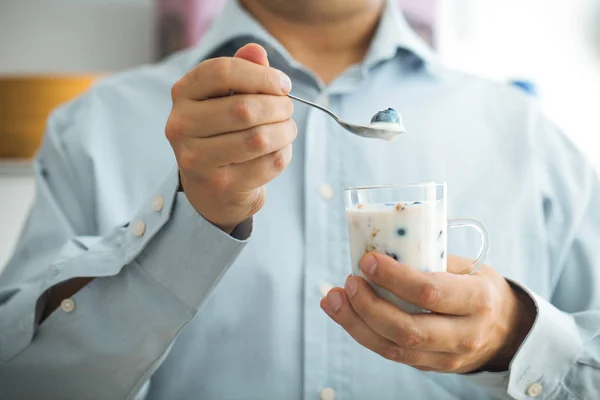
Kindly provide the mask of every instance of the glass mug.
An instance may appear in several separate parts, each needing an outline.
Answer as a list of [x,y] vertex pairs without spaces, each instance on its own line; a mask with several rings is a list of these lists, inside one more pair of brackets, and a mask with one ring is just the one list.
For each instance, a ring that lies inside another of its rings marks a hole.
[[396,185],[349,188],[345,190],[345,202],[349,233],[349,240],[353,275],[365,278],[370,284],[379,296],[389,301],[410,314],[422,313],[427,311],[404,300],[366,279],[359,265],[362,256],[371,252],[387,255],[404,264],[425,272],[447,272],[447,228],[468,227],[476,230],[481,238],[479,253],[473,262],[470,274],[477,272],[486,257],[488,250],[488,234],[484,224],[472,219],[447,219],[447,185],[444,181],[409,185]]

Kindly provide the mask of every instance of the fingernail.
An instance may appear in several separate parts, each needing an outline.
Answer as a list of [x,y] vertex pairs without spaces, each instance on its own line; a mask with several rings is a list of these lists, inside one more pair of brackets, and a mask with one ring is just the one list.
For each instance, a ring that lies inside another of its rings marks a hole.
[[352,298],[356,292],[357,288],[357,284],[355,280],[349,277],[346,282],[345,284],[345,288],[346,292],[347,293],[349,298]]
[[338,311],[340,308],[342,304],[342,298],[339,292],[335,291],[330,291],[328,295],[327,296],[327,302],[329,306],[334,313]]
[[291,91],[292,83],[290,79],[287,75],[282,72],[280,74],[280,80],[281,88],[284,94],[286,94],[290,92]]
[[375,257],[369,254],[363,257],[360,264],[362,270],[368,275],[372,275],[375,273],[377,266],[377,261]]

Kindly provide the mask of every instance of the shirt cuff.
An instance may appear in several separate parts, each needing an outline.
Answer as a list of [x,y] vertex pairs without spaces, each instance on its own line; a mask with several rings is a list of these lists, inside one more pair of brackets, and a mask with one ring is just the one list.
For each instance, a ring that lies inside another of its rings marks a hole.
[[524,341],[510,364],[510,376],[508,384],[508,394],[512,397],[519,400],[526,400],[536,396],[541,399],[551,399],[558,390],[568,372],[575,364],[583,349],[583,344],[579,334],[577,326],[572,316],[559,310],[549,302],[518,283],[510,281],[514,285],[520,288],[531,297],[535,304],[537,312],[537,317],[529,334]]
[[544,399],[553,399],[560,389],[561,384],[568,372],[575,364],[578,357],[583,350],[583,345],[575,322],[572,316],[559,310],[551,304],[522,285],[508,279],[509,283],[529,295],[535,304],[537,315],[530,331],[518,350],[510,364],[509,371],[496,373],[484,372],[466,376],[470,381],[487,389],[491,395],[519,400]]
[[78,237],[68,241],[38,280],[31,284],[24,285],[6,313],[10,319],[0,334],[0,360],[10,360],[30,344],[37,327],[35,311],[38,300],[48,289],[76,277],[91,277],[96,278],[116,276],[124,267],[136,261],[152,278],[189,308],[197,310],[241,251],[251,234],[252,218],[245,222],[235,231],[236,238],[223,232],[198,214],[188,201],[185,193],[179,191],[179,177],[177,164],[162,179],[158,179],[159,184],[126,226],[119,227],[104,237]]
[[224,232],[202,217],[192,206],[183,192],[177,192],[173,202],[170,218],[162,228],[140,253],[136,260],[144,270],[148,273],[167,290],[173,294],[191,309],[197,310],[220,280],[228,268],[235,260],[249,239],[252,227],[252,219],[245,222],[236,231],[235,237]]

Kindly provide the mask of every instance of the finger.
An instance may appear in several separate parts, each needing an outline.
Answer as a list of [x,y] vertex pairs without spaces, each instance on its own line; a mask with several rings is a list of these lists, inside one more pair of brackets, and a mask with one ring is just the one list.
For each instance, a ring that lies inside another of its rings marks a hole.
[[197,169],[203,166],[218,167],[244,163],[283,149],[292,144],[297,136],[297,128],[293,119],[265,125],[260,125],[247,130],[225,134],[203,139],[191,139],[184,150],[195,154],[198,162]]
[[259,125],[268,124],[284,121],[292,117],[293,113],[293,105],[290,98],[283,96],[257,95],[236,95],[232,96],[208,100],[201,102],[185,99],[178,101],[176,108],[176,113],[172,113],[168,121],[166,131],[171,140],[186,137],[193,137],[204,138],[231,132],[242,131]]
[[405,312],[377,295],[365,280],[359,277],[349,277],[346,282],[345,291],[354,310],[361,319],[374,331],[403,348],[432,352],[459,353],[466,353],[480,350],[484,344],[485,339],[476,323],[474,318],[433,314],[418,314],[412,315]]
[[237,51],[234,56],[236,58],[241,58],[259,65],[265,66],[269,67],[268,55],[265,49],[261,46],[255,43],[251,43],[244,46]]
[[404,349],[373,331],[356,313],[349,303],[344,291],[338,288],[333,288],[326,297],[321,300],[321,307],[328,315],[354,338],[359,344],[387,359],[409,365],[413,366],[422,364],[424,356],[423,352]]
[[360,344],[366,348],[389,360],[411,366],[424,371],[457,372],[465,367],[464,358],[454,354],[437,352],[428,352],[402,347],[383,337],[369,327],[352,308],[344,291],[334,287],[320,303],[322,309]]
[[292,145],[288,145],[287,147],[272,153],[262,156],[241,164],[232,165],[228,167],[232,187],[236,187],[240,191],[248,191],[262,186],[279,176],[291,161],[292,157]]
[[489,281],[484,276],[470,275],[458,275],[444,272],[426,273],[397,262],[391,258],[380,254],[370,253],[363,257],[360,264],[363,272],[369,280],[393,293],[404,300],[428,310],[443,314],[466,315],[477,313],[491,308],[493,300]]
[[185,98],[195,100],[202,100],[230,95],[230,92],[250,94],[286,95],[291,89],[291,80],[282,72],[270,67],[263,66],[241,58],[221,57],[204,61],[189,72],[173,86],[172,95],[174,99]]

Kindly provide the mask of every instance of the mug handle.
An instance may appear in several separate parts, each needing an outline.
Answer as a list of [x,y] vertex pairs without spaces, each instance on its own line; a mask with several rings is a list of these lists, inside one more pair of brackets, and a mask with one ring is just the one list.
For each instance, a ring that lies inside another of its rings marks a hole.
[[448,222],[448,228],[457,228],[468,227],[476,230],[479,234],[481,239],[481,243],[480,247],[479,252],[476,258],[472,263],[473,268],[469,275],[475,274],[479,270],[487,255],[489,251],[489,237],[488,232],[484,224],[474,219],[449,219]]

